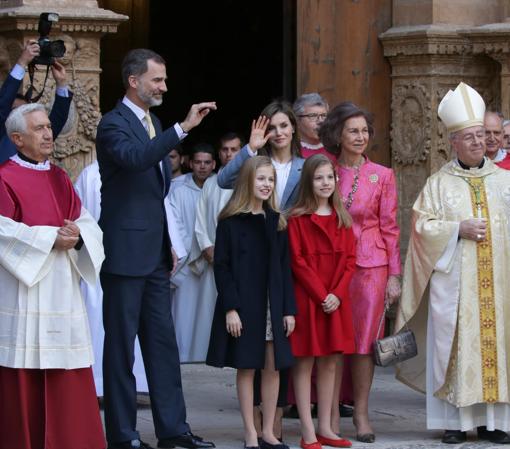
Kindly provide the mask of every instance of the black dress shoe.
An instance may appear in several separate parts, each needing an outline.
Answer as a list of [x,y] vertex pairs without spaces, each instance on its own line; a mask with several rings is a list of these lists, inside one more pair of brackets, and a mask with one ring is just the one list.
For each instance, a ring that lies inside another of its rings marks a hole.
[[496,444],[510,444],[510,436],[505,432],[500,430],[488,431],[486,426],[477,427],[477,434],[479,439],[486,440]]
[[121,443],[111,444],[108,445],[108,449],[154,449],[153,447],[142,441],[137,439]]
[[259,443],[260,445],[260,449],[290,449],[288,448],[290,447],[283,443],[276,444],[272,444],[268,443],[262,439],[261,439]]
[[340,417],[352,417],[353,415],[353,407],[348,406],[344,404],[340,404],[339,409]]
[[214,448],[215,446],[214,442],[205,441],[200,437],[191,433],[192,432],[187,432],[183,434],[176,437],[169,438],[163,439],[158,440],[158,448],[170,448],[179,447],[191,449],[195,449]]
[[466,432],[465,432],[458,430],[445,430],[444,434],[442,438],[442,442],[446,444],[459,444],[465,442],[467,438]]

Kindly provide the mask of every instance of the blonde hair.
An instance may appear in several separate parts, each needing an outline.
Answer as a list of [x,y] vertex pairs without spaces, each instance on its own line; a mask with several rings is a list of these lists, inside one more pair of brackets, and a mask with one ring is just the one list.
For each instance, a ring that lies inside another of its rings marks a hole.
[[[246,161],[242,166],[235,184],[232,196],[219,214],[218,221],[236,215],[244,213],[250,213],[252,210],[252,201],[254,197],[254,185],[257,169],[267,166],[271,167],[273,171],[276,185],[276,172],[269,157],[265,156],[255,156]],[[286,219],[280,212],[276,205],[274,188],[268,200],[264,201],[264,207],[271,209],[279,214],[278,230],[282,230],[286,228]]]
[[312,214],[318,209],[318,201],[313,191],[313,180],[316,170],[320,167],[327,165],[331,167],[335,177],[335,188],[332,195],[328,199],[330,206],[336,212],[338,219],[338,227],[342,226],[349,228],[352,224],[352,219],[350,215],[343,204],[338,191],[337,180],[337,175],[332,161],[322,154],[316,154],[307,159],[303,166],[298,193],[298,198],[296,203],[289,213],[290,216],[300,216],[306,214]]

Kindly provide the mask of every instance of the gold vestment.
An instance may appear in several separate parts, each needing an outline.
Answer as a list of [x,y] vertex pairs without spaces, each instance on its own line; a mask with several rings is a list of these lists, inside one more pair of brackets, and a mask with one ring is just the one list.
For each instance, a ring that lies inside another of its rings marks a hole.
[[[469,170],[462,169],[456,161],[451,161],[429,178],[413,207],[412,230],[404,272],[402,298],[397,317],[396,330],[401,330],[406,319],[417,336],[419,356],[407,361],[397,367],[397,378],[419,391],[425,392],[426,333],[429,305],[429,285],[448,246],[453,242],[456,254],[444,276],[457,276],[457,288],[450,290],[434,289],[443,292],[442,296],[434,298],[436,316],[451,324],[451,330],[440,328],[441,338],[446,334],[450,337],[434,346],[444,355],[445,369],[436,369],[440,382],[435,384],[434,395],[457,407],[464,407],[479,403],[509,403],[510,375],[510,266],[509,218],[510,214],[510,172],[497,167],[486,158],[483,167]],[[457,238],[459,222],[473,217],[487,219],[487,236],[484,241],[478,242]],[[444,312],[452,317],[441,317],[441,307],[444,302]]]

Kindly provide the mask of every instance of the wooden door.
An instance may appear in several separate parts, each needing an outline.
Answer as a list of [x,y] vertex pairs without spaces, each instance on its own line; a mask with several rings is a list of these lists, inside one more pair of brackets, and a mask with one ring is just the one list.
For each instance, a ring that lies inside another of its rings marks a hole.
[[378,38],[379,34],[391,27],[391,0],[297,0],[297,95],[309,92],[318,92],[326,98],[332,106],[342,101],[350,100],[374,114],[376,135],[372,141],[369,156],[372,160],[391,166],[389,137],[391,114],[390,108],[391,96],[390,66],[383,55],[383,48]]

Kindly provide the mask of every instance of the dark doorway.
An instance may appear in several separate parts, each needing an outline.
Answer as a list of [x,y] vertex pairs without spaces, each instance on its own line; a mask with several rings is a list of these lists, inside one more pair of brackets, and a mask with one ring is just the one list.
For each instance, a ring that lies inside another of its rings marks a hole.
[[191,104],[196,102],[215,100],[219,109],[208,117],[184,142],[186,148],[199,141],[215,144],[221,135],[230,130],[241,132],[248,138],[252,119],[256,118],[265,105],[274,98],[282,97],[292,101],[295,94],[296,75],[295,60],[295,8],[293,0],[268,0],[247,2],[236,0],[219,0],[215,1],[183,1],[177,2],[151,1],[150,6],[150,24],[149,47],[163,56],[167,62],[168,88],[163,105],[153,110],[166,127],[179,120],[183,120]]

